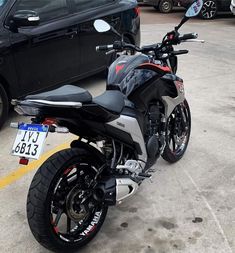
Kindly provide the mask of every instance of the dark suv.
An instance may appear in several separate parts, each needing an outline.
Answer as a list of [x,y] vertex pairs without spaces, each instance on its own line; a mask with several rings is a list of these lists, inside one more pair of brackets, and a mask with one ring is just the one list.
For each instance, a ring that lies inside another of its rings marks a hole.
[[1,0],[0,3],[0,117],[0,128],[8,115],[9,102],[12,98],[16,98],[34,92],[47,89],[52,86],[59,85],[66,82],[72,82],[94,74],[103,70],[107,67],[107,58],[105,54],[96,52],[95,47],[101,44],[110,44],[118,37],[111,32],[103,34],[97,33],[92,25],[95,19],[102,18],[116,28],[120,33],[124,34],[126,41],[139,45],[140,43],[140,24],[139,11],[135,0],[97,0],[93,1],[81,0]]

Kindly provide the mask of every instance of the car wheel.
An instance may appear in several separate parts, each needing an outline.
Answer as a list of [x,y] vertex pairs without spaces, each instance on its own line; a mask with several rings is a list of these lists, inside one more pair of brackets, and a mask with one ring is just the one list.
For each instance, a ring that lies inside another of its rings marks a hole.
[[218,6],[216,1],[214,0],[205,0],[201,11],[200,16],[204,19],[213,19],[216,15],[218,10]]
[[159,11],[162,13],[170,13],[172,11],[173,7],[173,1],[171,0],[161,0],[159,4]]
[[3,86],[0,83],[0,130],[7,118],[8,113],[9,109],[9,105],[8,98],[7,94]]

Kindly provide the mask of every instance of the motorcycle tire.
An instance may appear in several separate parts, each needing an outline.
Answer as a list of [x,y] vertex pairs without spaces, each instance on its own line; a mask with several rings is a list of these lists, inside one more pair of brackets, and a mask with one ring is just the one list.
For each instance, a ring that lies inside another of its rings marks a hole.
[[190,108],[187,101],[185,100],[184,102],[176,107],[169,117],[167,121],[167,125],[166,127],[167,131],[166,138],[166,145],[164,151],[162,155],[163,159],[170,163],[174,163],[180,160],[183,156],[187,148],[189,142],[191,130],[191,117]]
[[100,229],[105,219],[107,213],[108,207],[102,203],[94,201],[92,194],[92,189],[89,189],[88,184],[95,177],[97,170],[102,164],[94,154],[89,154],[85,150],[76,148],[71,148],[56,153],[47,160],[38,170],[33,179],[29,190],[27,202],[27,217],[30,228],[34,236],[39,243],[46,248],[55,252],[67,252],[77,250],[91,241]]

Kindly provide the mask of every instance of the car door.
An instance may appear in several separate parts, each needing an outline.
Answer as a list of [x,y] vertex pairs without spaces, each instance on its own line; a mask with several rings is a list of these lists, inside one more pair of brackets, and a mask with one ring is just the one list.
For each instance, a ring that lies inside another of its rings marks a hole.
[[119,30],[121,15],[121,13],[115,13],[115,6],[118,1],[114,0],[98,0],[94,1],[80,0],[72,0],[74,7],[75,12],[79,15],[80,19],[79,26],[79,43],[81,50],[81,61],[80,70],[84,76],[85,76],[103,69],[106,67],[109,61],[110,57],[106,56],[105,52],[96,52],[96,46],[100,45],[111,44],[115,41],[116,36],[112,32],[102,33],[98,33],[94,28],[93,24],[96,19],[100,18],[105,20]]
[[56,85],[75,78],[79,75],[79,67],[78,67],[80,59],[79,54],[79,50],[78,27],[76,22],[72,19],[70,6],[68,0],[42,0],[38,1],[32,0],[17,0],[10,14],[11,15],[20,10],[32,10],[37,12],[40,18],[40,24],[35,27],[20,27],[17,32],[11,32],[11,43],[12,51],[14,56],[19,85],[21,90],[21,94],[29,93]]
[[231,0],[222,0],[221,3],[222,6],[220,7],[222,7],[221,10],[226,11],[230,11],[230,8]]

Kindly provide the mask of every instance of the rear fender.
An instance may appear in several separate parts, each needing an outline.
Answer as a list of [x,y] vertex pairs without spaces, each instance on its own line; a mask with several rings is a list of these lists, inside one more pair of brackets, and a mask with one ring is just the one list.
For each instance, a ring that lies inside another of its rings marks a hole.
[[90,156],[94,159],[98,159],[103,165],[106,161],[105,156],[97,149],[94,147],[88,144],[78,140],[75,140],[70,144],[71,148],[77,148],[82,149],[85,153],[85,154]]

